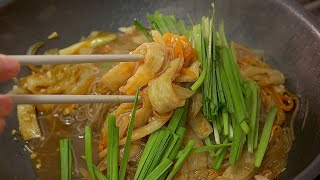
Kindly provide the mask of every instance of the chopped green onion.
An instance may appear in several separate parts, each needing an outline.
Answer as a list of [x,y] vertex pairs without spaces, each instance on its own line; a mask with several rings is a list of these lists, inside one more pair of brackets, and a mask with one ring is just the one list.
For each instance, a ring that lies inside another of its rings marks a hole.
[[134,101],[133,106],[131,113],[130,121],[129,126],[127,131],[127,135],[124,149],[123,156],[121,162],[119,177],[120,180],[124,180],[125,179],[126,171],[128,163],[129,155],[130,151],[130,147],[134,125],[135,118],[137,105],[138,101],[139,92],[139,88],[137,88],[137,89]]
[[98,37],[94,39],[89,43],[88,47],[93,48],[103,45],[116,39],[117,38],[116,34],[109,34],[109,35],[101,37]]
[[173,161],[172,161],[167,158],[165,158],[149,175],[144,179],[147,180],[156,180],[160,178],[170,167],[173,163]]
[[92,131],[90,126],[85,126],[85,158],[88,171],[90,175],[91,179],[95,179],[95,175],[93,166],[92,165]]
[[270,136],[273,123],[277,113],[278,109],[276,106],[273,106],[267,115],[265,122],[264,128],[263,129],[258,147],[256,154],[255,165],[256,167],[260,167],[261,164],[265,153],[267,148]]
[[37,42],[36,43],[29,47],[26,53],[28,55],[35,55],[38,51],[39,49],[45,45],[45,42],[41,41]]
[[175,175],[182,165],[187,156],[189,155],[195,143],[195,141],[191,140],[187,143],[187,144],[184,150],[183,149],[183,154],[181,156],[176,162],[166,179],[167,180],[171,180],[173,177]]
[[60,152],[61,176],[61,180],[71,180],[72,172],[72,151],[72,147],[71,142],[69,139],[65,138],[59,141],[60,145]]
[[152,42],[153,40],[152,36],[151,36],[144,26],[137,20],[134,20],[133,24],[134,24],[137,29],[142,32],[149,42]]

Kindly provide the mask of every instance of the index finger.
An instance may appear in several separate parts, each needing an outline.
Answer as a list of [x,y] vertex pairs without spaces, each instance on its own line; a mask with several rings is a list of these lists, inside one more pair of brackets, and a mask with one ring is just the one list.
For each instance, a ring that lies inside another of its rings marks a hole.
[[20,70],[20,66],[18,62],[15,59],[5,55],[0,54],[0,81],[5,81],[10,79],[16,76]]

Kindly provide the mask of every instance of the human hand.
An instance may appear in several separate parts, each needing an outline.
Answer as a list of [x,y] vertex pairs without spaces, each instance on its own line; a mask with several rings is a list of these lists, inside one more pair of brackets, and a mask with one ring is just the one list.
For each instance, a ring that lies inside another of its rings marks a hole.
[[[0,54],[0,82],[3,82],[8,80],[15,76],[20,70],[20,66],[16,60],[8,56]],[[5,126],[5,120],[4,118],[11,112],[12,108],[12,100],[4,95],[0,95],[0,135],[3,131]]]

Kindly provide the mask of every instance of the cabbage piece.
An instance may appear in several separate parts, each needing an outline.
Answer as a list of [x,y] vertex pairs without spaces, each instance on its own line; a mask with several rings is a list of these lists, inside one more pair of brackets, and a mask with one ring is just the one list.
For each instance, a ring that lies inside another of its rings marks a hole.
[[176,85],[172,83],[173,80],[176,73],[182,68],[183,64],[183,59],[179,58],[176,59],[172,61],[171,61],[169,66],[167,70],[157,78],[149,82],[148,87],[148,93],[150,100],[151,103],[155,111],[159,113],[164,113],[169,112],[175,109],[184,105],[185,104],[185,100],[193,95],[193,91]]
[[247,66],[249,67],[244,67],[240,68],[240,72],[242,77],[244,78],[248,78],[254,80],[260,81],[263,83],[270,85],[270,84],[275,85],[277,85],[284,84],[285,80],[285,78],[283,74],[279,71],[274,69],[257,67],[253,66]]
[[181,74],[177,77],[176,77],[175,81],[178,82],[194,82],[199,78],[200,70],[200,61],[196,61],[194,62],[188,67],[184,69],[182,69],[183,73],[182,71]]
[[198,137],[198,138],[203,139],[207,137],[213,132],[213,128],[212,127],[208,121],[203,115],[200,111],[196,117],[191,117],[187,119],[187,123],[191,126],[195,133]]
[[[132,134],[132,141],[135,141],[140,139],[148,135],[161,128],[171,117],[173,113],[173,111],[170,112],[162,114],[159,114],[155,112],[149,119],[149,123],[139,128],[134,129],[133,133]],[[125,144],[126,138],[122,138],[119,144],[121,145]]]
[[32,105],[18,105],[17,108],[17,114],[19,122],[19,129],[21,133],[24,140],[27,141],[32,139],[41,137],[41,132],[37,121],[35,107]]
[[133,75],[135,67],[136,67],[137,63],[133,62],[123,62],[121,63],[120,63],[114,67],[102,76],[101,81],[101,82],[103,85],[105,87],[111,90],[112,91],[117,91],[120,87],[124,85],[129,78]]
[[127,84],[119,89],[122,92],[128,94],[134,94],[138,86],[141,87],[146,85],[151,79],[155,78],[158,72],[161,68],[166,58],[166,47],[158,43],[152,42],[154,43],[145,43],[141,45],[135,50],[129,54],[141,54],[145,56],[145,58],[142,65],[139,66],[137,70],[134,74],[127,82]]
[[[133,103],[123,103],[116,109],[115,113],[117,120],[116,119],[116,124],[119,128],[119,135],[122,139],[127,131],[127,128],[129,124],[130,120]],[[143,126],[147,123],[149,119],[152,114],[152,107],[148,97],[147,92],[140,92],[140,96],[142,97],[143,101],[142,107],[137,109],[135,118],[134,123],[134,128],[138,128]]]

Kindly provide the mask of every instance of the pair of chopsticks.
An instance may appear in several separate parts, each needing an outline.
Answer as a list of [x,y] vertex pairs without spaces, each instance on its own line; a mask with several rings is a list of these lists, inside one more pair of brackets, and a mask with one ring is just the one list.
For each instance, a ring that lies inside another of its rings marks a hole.
[[[92,63],[120,62],[131,62],[138,61],[144,58],[144,55],[130,54],[114,54],[112,55],[12,55],[11,57],[15,58],[21,65],[26,65],[59,64],[69,64]],[[78,104],[101,103],[120,103],[133,102],[135,97],[128,95],[13,95],[7,94],[12,99],[14,104]]]

